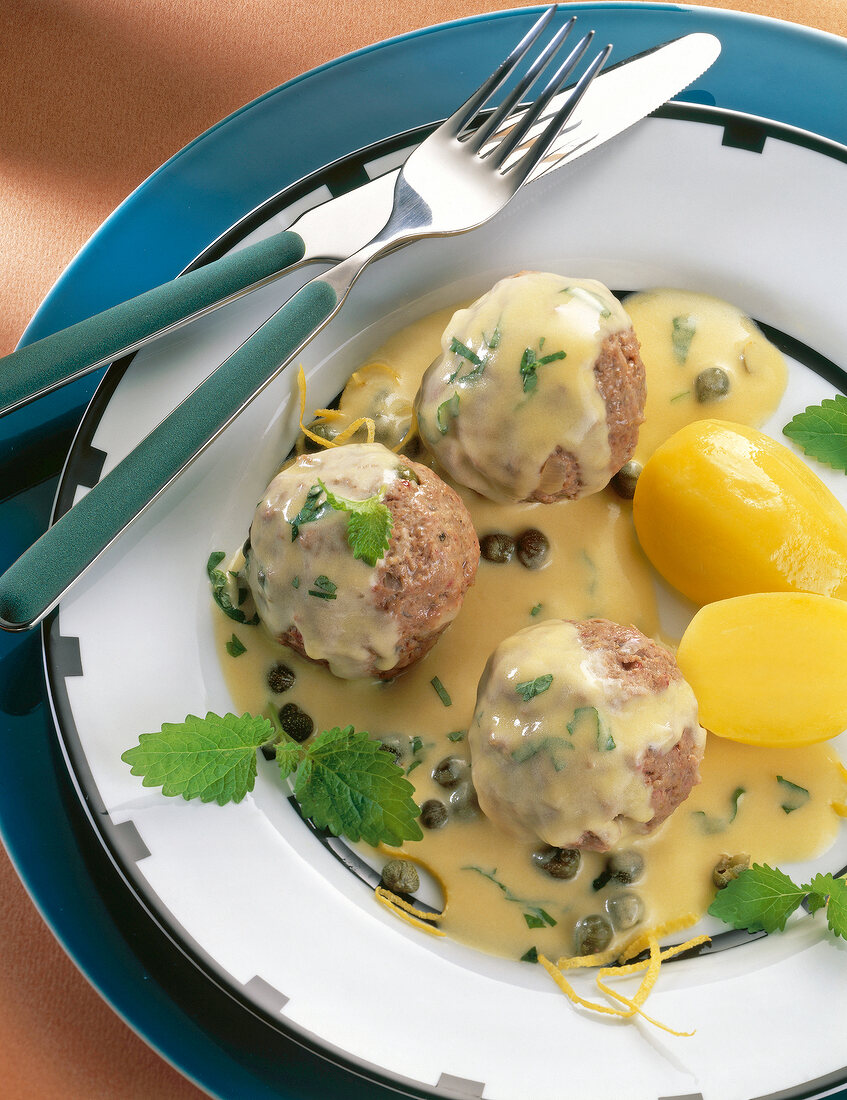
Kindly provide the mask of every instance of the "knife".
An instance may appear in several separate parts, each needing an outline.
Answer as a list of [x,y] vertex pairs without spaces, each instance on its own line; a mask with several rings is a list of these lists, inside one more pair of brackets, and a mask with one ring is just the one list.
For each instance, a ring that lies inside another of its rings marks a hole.
[[[141,514],[269,383],[325,324],[338,305],[335,290],[322,277],[304,286],[181,403],[172,413],[36,542],[0,578],[0,628],[12,631],[30,629],[54,608],[65,593],[136,517]],[[615,79],[588,114],[581,107],[577,123],[565,133],[556,148],[570,159],[618,134],[700,75],[716,58],[721,47],[712,35],[694,34],[651,51],[609,71],[607,77]],[[329,248],[329,237],[320,234],[328,203],[297,220],[298,232],[283,234],[290,263],[304,263],[307,252],[305,242],[311,231],[310,247],[314,256]],[[383,176],[372,191],[372,222],[362,213],[362,224],[350,228],[357,238],[381,231],[392,205],[393,179],[387,205],[381,203],[382,188],[387,186]],[[358,190],[333,203],[333,215],[349,217]],[[342,242],[345,251],[355,243],[350,237]]]
[[[324,261],[333,263],[352,255],[377,234],[390,214],[397,168],[350,192],[317,205],[297,218],[288,229],[185,273],[179,277],[0,358],[0,417],[139,348],[309,263]],[[622,61],[597,76],[581,102],[578,125],[568,128],[532,174],[530,182],[602,144],[654,110],[709,67],[721,51],[717,39],[707,33],[693,33]],[[554,98],[545,114],[527,136],[527,141],[534,139],[565,98],[566,92]]]

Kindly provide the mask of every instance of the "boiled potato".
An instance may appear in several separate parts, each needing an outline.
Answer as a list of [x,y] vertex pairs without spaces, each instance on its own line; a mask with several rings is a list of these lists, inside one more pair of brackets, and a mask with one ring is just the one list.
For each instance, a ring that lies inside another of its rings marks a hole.
[[652,564],[667,581],[695,603],[702,604],[752,592],[807,591],[847,598],[847,512],[809,467],[785,446],[753,428],[712,419],[693,422],[672,435],[647,461],[637,483],[632,512],[639,541]]
[[847,729],[847,675],[844,668],[847,655],[847,603],[816,594],[779,592],[746,595],[709,604],[697,613],[684,634],[677,653],[678,664],[698,700],[700,723],[711,732],[732,740],[763,746],[801,746],[832,738]]

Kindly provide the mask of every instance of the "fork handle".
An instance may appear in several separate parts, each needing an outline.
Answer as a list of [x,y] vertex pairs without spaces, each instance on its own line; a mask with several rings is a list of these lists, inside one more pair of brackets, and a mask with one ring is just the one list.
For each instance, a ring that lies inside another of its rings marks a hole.
[[285,231],[212,262],[0,358],[0,417],[13,410],[144,345],[154,338],[279,274],[302,260],[305,252],[304,240],[296,233]]
[[338,302],[336,291],[320,278],[308,282],[97,484],[91,489],[0,577],[0,628],[15,631],[28,629],[52,609],[67,590],[116,538],[216,436],[268,381],[295,355],[335,312]]

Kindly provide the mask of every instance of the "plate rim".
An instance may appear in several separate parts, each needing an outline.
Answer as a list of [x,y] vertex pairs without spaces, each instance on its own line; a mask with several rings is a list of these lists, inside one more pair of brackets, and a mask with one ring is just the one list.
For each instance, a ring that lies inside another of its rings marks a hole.
[[[101,970],[98,980],[92,972],[97,969],[90,959],[88,967],[83,966],[78,957],[80,945],[72,917],[56,911],[56,900],[48,889],[39,889],[32,874],[25,869],[28,859],[23,847],[13,843],[6,816],[13,809],[4,805],[0,823],[7,849],[20,876],[45,920],[86,975],[118,1014],[136,1027],[119,1005],[120,998],[114,991],[110,997],[104,990],[104,975]],[[670,17],[686,13],[695,14],[710,25],[722,20],[729,24],[729,31],[736,27],[775,25],[793,41],[799,36],[844,48],[847,43],[826,32],[747,13],[659,4],[577,4],[575,8],[600,8],[629,9],[641,12],[648,10],[661,12]],[[68,303],[61,301],[63,291],[76,280],[90,258],[93,246],[104,243],[104,231],[114,214],[80,251],[46,297],[24,334],[24,342],[34,339],[39,326],[44,332],[68,323]],[[407,43],[435,30],[526,13],[529,9],[482,14],[407,33],[333,60],[296,78],[259,98],[265,99],[297,83],[330,69],[354,56],[367,55],[388,45]],[[140,1025],[135,1029],[165,1058],[171,1061],[188,1077],[197,1081],[197,1075],[185,1067],[188,1055],[184,1045],[171,1059],[162,1047],[172,1044],[171,1035],[160,1035],[157,1043],[152,1037],[149,1025],[145,1034]],[[163,168],[180,160],[187,149],[197,146],[221,126],[254,107],[257,101],[245,105],[192,142],[168,161]],[[141,193],[151,189],[161,173],[160,168],[128,197],[115,213],[128,214]]]
[[[201,973],[242,1009],[320,1057],[372,1082],[419,1097],[459,1097],[465,1094],[401,1077],[347,1051],[339,1051],[331,1044],[282,1016],[260,1008],[214,972],[223,968],[198,945],[180,939],[145,893],[143,875],[133,874],[120,857],[109,833],[118,828],[108,815],[102,816],[102,800],[91,775],[85,784],[74,756],[80,752],[83,771],[88,771],[80,744],[68,745],[68,730],[76,730],[63,682],[65,675],[57,670],[54,633],[58,620],[54,613],[46,623],[41,637],[49,697],[57,734],[73,785],[93,832],[122,881],[151,920]],[[752,124],[757,133],[831,157],[847,165],[847,146],[794,126],[742,112],[695,103],[670,103],[653,113],[656,117],[722,127],[726,133],[733,124],[740,134]],[[185,270],[190,270],[212,259],[244,237],[259,220],[264,220],[295,202],[299,194],[313,190],[322,176],[345,161],[368,161],[384,155],[387,147],[402,148],[432,126],[415,128],[371,144],[296,181],[238,220],[230,229],[216,238]],[[82,419],[59,481],[52,522],[71,504],[78,479],[71,484],[67,480],[78,447],[87,448],[118,384],[135,356],[129,355],[112,365],[102,379]],[[820,1077],[819,1081],[847,1085],[847,1067]],[[814,1080],[779,1094],[785,1098],[807,1096]],[[847,394],[847,374],[838,367],[841,377],[837,383]],[[71,717],[62,719],[59,711],[67,711]]]

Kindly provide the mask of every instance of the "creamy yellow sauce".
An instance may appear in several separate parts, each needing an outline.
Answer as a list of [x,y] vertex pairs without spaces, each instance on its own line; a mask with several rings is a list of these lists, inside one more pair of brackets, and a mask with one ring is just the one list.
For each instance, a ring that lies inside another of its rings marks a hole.
[[[450,794],[432,779],[432,769],[447,755],[468,756],[464,733],[472,720],[478,682],[492,649],[513,632],[550,618],[577,619],[599,617],[634,626],[650,637],[661,638],[652,573],[634,537],[630,504],[610,488],[581,500],[554,504],[496,504],[458,486],[480,536],[497,530],[514,536],[530,526],[542,529],[553,549],[545,567],[530,571],[514,560],[500,565],[483,560],[459,616],[424,660],[391,683],[343,682],[272,641],[262,628],[234,628],[248,651],[234,660],[223,650],[234,623],[219,615],[218,632],[222,664],[237,710],[261,714],[268,704],[295,703],[310,714],[317,730],[349,724],[378,736],[420,737],[420,748],[407,763],[421,762],[409,773],[419,803],[434,797],[446,802]],[[591,886],[604,867],[605,856],[586,852],[574,881],[556,881],[533,865],[531,854],[541,844],[512,839],[483,817],[454,819],[406,848],[435,871],[445,885],[447,906],[441,925],[446,934],[488,952],[519,958],[531,947],[552,957],[573,952],[573,924],[586,913],[603,913],[606,900],[619,891],[634,890],[645,905],[641,928],[687,912],[702,913],[713,897],[712,869],[722,853],[748,853],[755,861],[786,862],[818,856],[835,839],[839,821],[830,804],[844,798],[844,785],[834,752],[825,745],[783,750],[751,748],[708,736],[701,784],[654,835],[625,843],[645,856],[645,875],[630,887],[610,882],[598,891]],[[785,385],[785,370],[730,307],[715,309],[714,300],[686,294],[683,301],[663,292],[637,296],[635,314],[648,381],[648,412],[638,453],[640,458],[684,423],[716,411],[695,401],[671,400],[689,381],[696,364],[680,364],[672,346],[674,316],[697,317],[688,355],[709,346],[733,372],[731,393],[720,407],[721,415],[759,424],[777,405]],[[397,394],[411,403],[423,372],[440,352],[440,338],[453,311],[445,310],[418,321],[391,338],[372,358],[397,373]],[[283,695],[270,696],[265,675],[280,660],[296,672],[296,684]],[[810,792],[798,808],[784,812],[787,788],[777,776]],[[759,365],[753,372],[735,362],[737,343],[725,343],[740,328],[745,361]],[[431,683],[436,676],[451,699],[446,707]],[[533,920],[541,910],[556,922]]]

